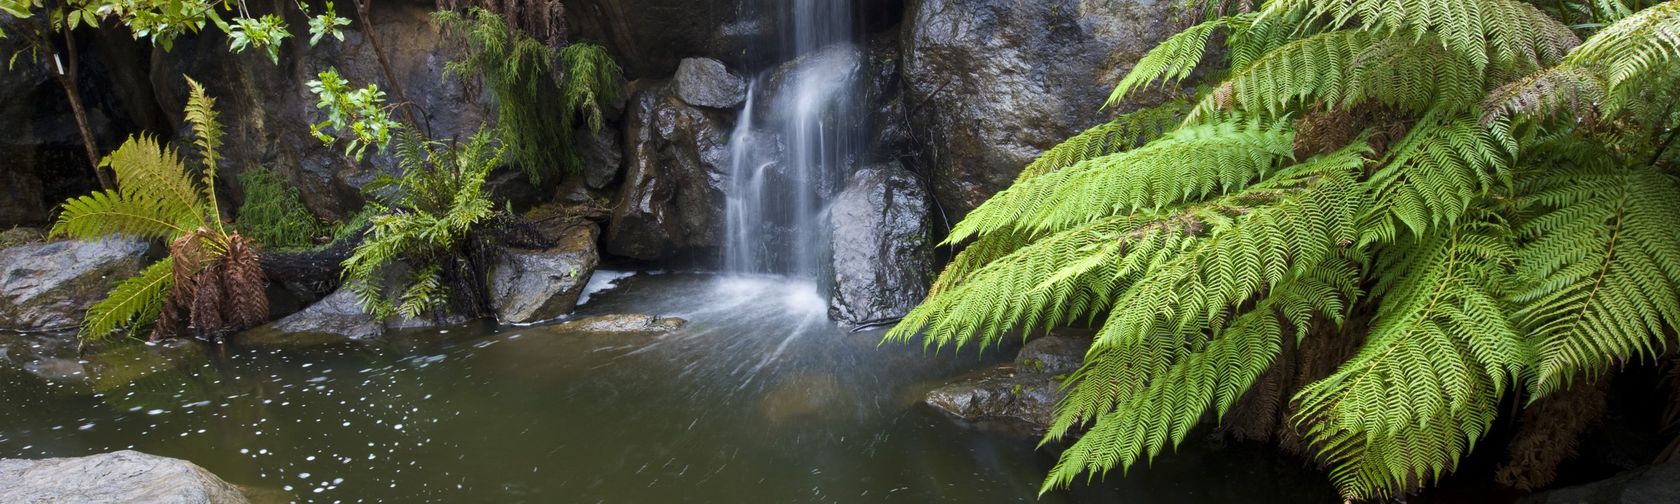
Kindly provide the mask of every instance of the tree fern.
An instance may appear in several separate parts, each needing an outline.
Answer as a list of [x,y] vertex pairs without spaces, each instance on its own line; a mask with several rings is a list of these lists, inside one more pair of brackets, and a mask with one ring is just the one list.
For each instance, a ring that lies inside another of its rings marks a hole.
[[[1491,427],[1507,394],[1521,387],[1533,400],[1630,362],[1649,361],[1667,351],[1680,311],[1680,185],[1674,178],[1673,81],[1675,2],[1607,16],[1612,23],[1582,44],[1571,30],[1527,3],[1510,0],[1273,0],[1258,12],[1213,19],[1164,42],[1117,85],[1112,102],[1158,82],[1179,83],[1202,64],[1214,31],[1228,30],[1222,82],[1173,130],[1133,146],[1123,124],[1095,128],[1050,151],[954,228],[946,243],[967,245],[935,283],[929,297],[886,336],[896,342],[922,333],[928,346],[988,345],[1009,331],[1078,323],[1101,326],[1082,367],[1067,383],[1046,443],[1081,433],[1046,480],[1045,490],[1148,460],[1181,441],[1211,410],[1218,419],[1273,363],[1284,336],[1362,341],[1355,355],[1294,395],[1297,425],[1348,500],[1393,496],[1429,484],[1456,467]],[[1355,121],[1326,130],[1321,122]]]

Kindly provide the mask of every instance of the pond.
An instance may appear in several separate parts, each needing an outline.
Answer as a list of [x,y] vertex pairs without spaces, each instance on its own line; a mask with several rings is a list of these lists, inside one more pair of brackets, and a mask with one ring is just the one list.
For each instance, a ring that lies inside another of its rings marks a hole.
[[[688,319],[686,327],[661,335],[572,334],[549,327],[460,327],[407,335],[376,345],[282,349],[224,347],[197,358],[160,363],[118,352],[101,358],[105,375],[121,375],[126,365],[160,368],[138,380],[88,386],[43,380],[9,359],[0,359],[0,457],[53,458],[128,449],[191,460],[233,483],[287,491],[303,502],[1289,502],[1336,500],[1320,475],[1260,448],[1196,442],[1124,477],[1117,472],[1091,486],[1036,497],[1039,483],[1054,461],[1054,451],[1035,449],[1036,438],[966,424],[919,403],[921,395],[941,381],[1011,357],[1014,350],[924,352],[920,345],[878,345],[881,332],[846,333],[829,322],[812,286],[763,278],[724,278],[694,274],[637,274],[591,296],[579,314],[644,313]],[[16,355],[31,339],[1,335]]]

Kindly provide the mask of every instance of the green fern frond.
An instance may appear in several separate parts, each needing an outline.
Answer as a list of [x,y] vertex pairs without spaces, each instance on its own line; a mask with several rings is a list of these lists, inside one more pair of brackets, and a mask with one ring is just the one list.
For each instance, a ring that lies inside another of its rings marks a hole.
[[1128,150],[1153,140],[1172,130],[1188,111],[1188,101],[1181,99],[1174,99],[1158,105],[1123,114],[1111,121],[1091,128],[1066,140],[1042,154],[1021,171],[1014,182],[1018,183],[1037,176],[1061,170],[1091,159]]
[[150,265],[136,276],[119,283],[105,298],[88,309],[84,318],[81,333],[85,339],[102,339],[112,334],[125,324],[144,323],[146,318],[155,318],[173,284],[173,258],[166,258]]
[[1520,251],[1518,273],[1530,286],[1513,297],[1521,306],[1514,315],[1539,351],[1539,363],[1528,387],[1536,398],[1569,386],[1571,379],[1581,373],[1595,377],[1615,365],[1662,354],[1670,341],[1668,335],[1680,320],[1680,234],[1680,188],[1672,177],[1651,169],[1582,168],[1545,176],[1527,202],[1542,213],[1521,227],[1521,234],[1529,240]]
[[1392,218],[1402,223],[1415,235],[1423,235],[1434,226],[1451,224],[1467,212],[1473,203],[1500,187],[1508,187],[1510,183],[1509,163],[1503,150],[1477,119],[1437,109],[1424,116],[1392,150],[1381,167],[1368,179],[1377,200],[1368,232],[1373,235],[1365,240],[1392,241],[1394,237]]
[[1331,479],[1346,497],[1361,498],[1387,495],[1414,482],[1431,482],[1453,466],[1491,426],[1500,396],[1523,372],[1531,354],[1504,311],[1500,300],[1510,284],[1505,269],[1513,257],[1508,231],[1495,219],[1467,219],[1457,225],[1387,251],[1388,267],[1380,270],[1385,284],[1374,323],[1362,350],[1330,376],[1304,388],[1295,396],[1300,406],[1297,421],[1329,466]]
[[1569,28],[1526,2],[1511,0],[1277,0],[1267,4],[1263,17],[1298,9],[1309,9],[1314,15],[1326,18],[1331,26],[1343,26],[1353,21],[1369,31],[1415,37],[1428,33],[1437,33],[1445,46],[1467,58],[1477,68],[1485,68],[1496,62],[1532,69],[1553,65],[1581,41]]
[[615,102],[623,98],[623,91],[619,82],[622,77],[622,70],[602,46],[589,43],[573,43],[562,49],[558,57],[565,79],[562,88],[562,97],[566,104],[566,110],[584,114],[589,130],[598,134],[603,125],[602,105]]
[[1211,36],[1219,29],[1229,26],[1232,18],[1222,17],[1197,24],[1167,38],[1136,61],[1132,68],[1119,82],[1107,100],[1105,107],[1112,107],[1122,102],[1134,92],[1143,90],[1158,82],[1163,86],[1175,84],[1187,78],[1202,62]]
[[1680,58],[1680,0],[1665,2],[1639,11],[1599,31],[1569,53],[1566,64],[1600,66],[1607,68],[1606,82],[1611,89],[1658,66],[1667,65]]
[[1293,137],[1286,120],[1270,123],[1253,120],[1183,128],[1138,148],[1082,161],[1068,168],[1027,179],[995,195],[955,226],[946,241],[954,244],[969,237],[1004,230],[1032,233],[1061,230],[1096,217],[1151,209],[1244,187],[1274,168],[1278,162],[1292,155]]
[[1296,40],[1277,48],[1231,76],[1203,101],[1191,116],[1191,120],[1204,116],[1215,109],[1255,111],[1279,115],[1288,107],[1307,103],[1320,98],[1333,102],[1338,101],[1346,90],[1350,67],[1354,58],[1380,39],[1368,31],[1341,30],[1322,33]]
[[1487,125],[1520,116],[1545,118],[1561,115],[1567,119],[1593,118],[1599,115],[1597,108],[1607,95],[1607,85],[1599,75],[1580,66],[1562,65],[1545,69],[1508,83],[1487,94],[1482,103],[1481,124]]
[[101,166],[111,168],[116,176],[119,189],[125,192],[133,192],[159,199],[165,206],[185,212],[198,210],[202,202],[198,188],[187,174],[182,163],[174,149],[162,147],[155,137],[142,134],[131,138],[101,161]]
[[1373,102],[1418,113],[1434,108],[1457,109],[1477,104],[1485,96],[1484,72],[1461,55],[1445,49],[1435,36],[1426,36],[1419,38],[1399,36],[1382,39],[1367,47],[1349,63],[1351,69],[1344,95],[1337,102],[1344,107]]

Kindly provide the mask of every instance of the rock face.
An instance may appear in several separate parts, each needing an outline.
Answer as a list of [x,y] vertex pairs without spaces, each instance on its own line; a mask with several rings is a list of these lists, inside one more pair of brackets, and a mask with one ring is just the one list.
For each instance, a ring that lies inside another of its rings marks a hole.
[[596,249],[596,232],[591,225],[571,228],[556,247],[544,250],[506,250],[491,272],[490,295],[499,320],[504,323],[526,323],[553,319],[571,312],[576,305],[578,298],[599,262],[599,256]]
[[84,312],[103,298],[115,284],[136,274],[142,266],[148,246],[140,241],[112,238],[94,242],[73,240],[24,245],[0,250],[0,329],[18,331],[44,331],[74,328],[81,322]]
[[191,462],[127,450],[84,457],[34,460],[0,459],[0,502],[23,503],[75,502],[80,503],[123,503],[136,502],[182,504],[240,504],[248,502],[237,488]]
[[[0,197],[0,229],[18,225],[44,224],[51,208],[65,198],[81,194],[98,186],[64,88],[55,77],[58,65],[25,48],[22,21],[0,13],[0,31],[12,36],[0,41],[0,53],[8,55],[8,66],[0,71],[0,154],[0,188],[8,189],[5,197]],[[103,152],[114,149],[130,131],[148,130],[159,131],[165,128],[152,100],[143,62],[150,42],[136,41],[125,32],[91,30],[78,32],[79,90],[96,147]],[[9,59],[18,50],[16,59]]]
[[1027,343],[1013,363],[1000,365],[938,388],[929,393],[924,401],[929,405],[969,421],[1007,419],[1024,423],[1034,431],[1042,431],[1051,423],[1055,405],[1060,398],[1059,388],[1065,376],[1078,368],[1091,343],[1088,335],[1060,331]]
[[847,187],[837,197],[830,208],[829,221],[832,232],[832,268],[834,276],[831,293],[830,317],[851,324],[900,318],[925,297],[933,268],[929,232],[929,200],[920,180],[895,162],[866,168],[853,174]]
[[605,249],[611,254],[642,260],[670,259],[686,249],[720,246],[723,237],[724,189],[729,169],[729,154],[725,143],[728,131],[721,118],[682,102],[665,83],[637,82],[629,103],[625,127],[626,173],[613,209]]
[[1107,119],[1109,114],[1100,109],[1115,83],[1145,53],[1174,30],[1175,2],[1140,0],[910,0],[903,27],[903,71],[908,103],[920,104],[911,117],[918,136],[926,140],[935,196],[954,221],[1012,182],[1021,169],[1043,151],[1076,133]]
[[[326,119],[305,83],[317,79],[319,73],[333,67],[356,88],[376,82],[392,104],[400,101],[386,81],[368,39],[359,25],[345,28],[345,41],[324,38],[319,45],[309,48],[306,36],[286,39],[278,66],[258,51],[229,55],[226,37],[214,32],[178,40],[171,51],[153,51],[151,78],[158,106],[167,113],[178,131],[183,131],[182,110],[187,97],[186,74],[205,85],[209,94],[217,99],[217,107],[226,130],[220,174],[230,182],[224,195],[237,203],[243,196],[232,181],[241,172],[258,167],[269,167],[297,186],[306,204],[324,217],[346,217],[358,208],[362,200],[358,189],[377,175],[373,157],[355,165],[342,156],[343,141],[329,149],[310,135],[310,124]],[[443,76],[443,67],[458,51],[430,20],[432,3],[390,2],[371,10],[374,29],[406,98],[414,104],[413,110],[435,139],[464,138],[495,118],[483,91],[468,93],[457,78]],[[288,20],[293,26],[303,26],[304,19]],[[287,14],[295,16],[296,8],[286,7]],[[393,166],[387,159],[376,165]]]
[[723,63],[710,58],[685,58],[680,63],[675,74],[674,85],[677,96],[690,105],[724,109],[736,107],[745,101],[746,85],[741,78],[730,73]]
[[1553,490],[1532,495],[1520,500],[1518,504],[1632,504],[1680,502],[1680,462],[1670,462],[1665,464],[1643,468],[1600,481],[1584,485]]
[[622,132],[614,128],[604,128],[598,133],[592,133],[586,128],[579,128],[574,132],[575,138],[574,143],[583,161],[582,176],[588,188],[595,189],[604,189],[616,181],[623,165],[624,154]]

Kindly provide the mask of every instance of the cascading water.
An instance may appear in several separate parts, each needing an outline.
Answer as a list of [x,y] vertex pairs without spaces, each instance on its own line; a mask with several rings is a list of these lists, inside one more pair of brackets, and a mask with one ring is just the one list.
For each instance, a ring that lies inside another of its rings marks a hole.
[[853,130],[857,124],[855,75],[859,63],[853,42],[852,5],[848,0],[797,0],[780,5],[779,19],[785,29],[780,53],[795,59],[756,78],[731,138],[732,182],[726,209],[725,270],[732,273],[781,275],[802,281],[817,281],[827,269],[828,227],[823,211],[845,177],[845,168],[854,156]]

